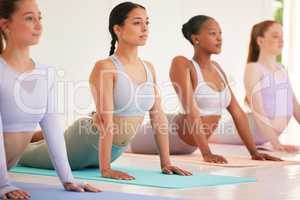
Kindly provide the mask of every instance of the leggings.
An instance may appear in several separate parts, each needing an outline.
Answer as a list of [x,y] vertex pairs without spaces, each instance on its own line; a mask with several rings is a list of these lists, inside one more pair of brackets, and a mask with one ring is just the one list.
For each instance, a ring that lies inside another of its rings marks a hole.
[[[154,136],[154,132],[152,128],[150,123],[145,123],[145,124],[141,126],[138,130],[136,135],[132,140],[129,146],[129,152],[135,153],[146,154],[158,154],[158,149],[155,142]],[[175,120],[177,115],[173,114],[167,114],[168,123],[169,127],[168,136],[169,134],[169,144],[170,154],[174,155],[179,154],[190,154],[194,152],[197,148],[197,147],[186,144],[178,135],[176,128]]]
[[[230,115],[226,116],[222,116],[218,126],[214,132],[209,139],[209,143],[229,144],[236,145],[242,145],[243,143],[236,129],[232,118]],[[137,134],[130,144],[129,148],[129,152],[135,153],[148,154],[156,154],[158,153],[154,138],[154,132],[150,124],[151,123],[146,123],[138,130]],[[187,144],[180,138],[175,130],[170,127],[174,127],[176,115],[168,114],[167,116],[169,124],[169,135],[170,150],[170,154],[174,155],[179,154],[191,154],[198,148]],[[254,141],[256,145],[260,145],[266,143],[267,139],[260,133],[255,123],[252,113],[248,113],[247,116],[250,128]]]
[[[219,120],[219,125],[215,131],[209,139],[209,142],[213,143],[226,144],[238,145],[242,145],[243,143],[234,124],[234,122],[231,116],[229,115],[225,117],[222,117],[220,121]],[[247,116],[250,129],[253,138],[256,145],[261,145],[269,141],[259,132],[258,127],[257,127],[252,113],[247,113]]]
[[[70,127],[68,127],[64,134],[67,150],[68,158],[71,168],[74,170],[80,169],[88,167],[99,167],[99,157],[98,159],[99,149],[98,145],[99,143],[99,133],[96,128],[92,123],[92,118],[80,118],[73,123]],[[53,169],[53,166],[49,157],[47,145],[44,140],[39,141],[29,145],[22,156],[19,162],[20,165],[38,168]],[[111,163],[115,160],[126,150],[126,146],[119,147],[121,146],[112,145],[112,154]]]

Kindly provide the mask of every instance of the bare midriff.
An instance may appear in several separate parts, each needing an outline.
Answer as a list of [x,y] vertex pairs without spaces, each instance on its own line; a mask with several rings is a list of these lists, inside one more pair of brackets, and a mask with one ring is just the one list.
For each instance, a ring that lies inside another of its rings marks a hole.
[[138,128],[142,125],[144,118],[144,116],[133,117],[123,116],[114,116],[113,119],[114,125],[113,134],[114,132],[113,140],[113,144],[119,146],[126,146],[135,135],[137,132]]

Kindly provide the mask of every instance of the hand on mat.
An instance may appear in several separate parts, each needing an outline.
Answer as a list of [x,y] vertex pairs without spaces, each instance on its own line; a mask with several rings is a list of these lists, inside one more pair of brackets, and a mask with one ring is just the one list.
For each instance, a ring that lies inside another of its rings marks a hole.
[[168,175],[175,174],[185,176],[191,176],[192,174],[191,172],[178,168],[179,167],[168,165],[170,166],[166,166],[162,168],[162,173],[165,174],[170,174]]
[[88,183],[84,183],[83,186],[84,190],[87,192],[92,192],[96,193],[97,192],[101,192],[101,190]]
[[132,176],[129,175],[129,174],[119,171],[110,169],[108,170],[103,170],[101,173],[103,177],[108,178],[116,179],[121,180],[132,180],[136,179]]
[[261,153],[257,152],[257,153],[251,155],[253,161],[254,160],[258,160],[265,161],[265,160],[272,161],[284,161],[281,159],[273,156],[267,155],[269,154]]
[[280,151],[290,153],[294,153],[299,152],[299,148],[297,146],[291,145],[275,144],[277,145],[272,145],[273,149],[276,151]]
[[222,156],[213,154],[209,154],[207,155],[203,155],[203,158],[205,162],[216,163],[222,164],[226,164],[228,163],[226,159]]
[[65,183],[63,184],[65,189],[69,191],[80,192],[86,192],[84,191],[91,192],[99,192],[102,191],[89,184],[88,183],[83,185],[83,186],[78,185],[80,184],[72,183]]
[[4,194],[2,198],[4,200],[12,199],[13,200],[26,200],[30,199],[30,194],[28,192],[21,190],[15,190]]

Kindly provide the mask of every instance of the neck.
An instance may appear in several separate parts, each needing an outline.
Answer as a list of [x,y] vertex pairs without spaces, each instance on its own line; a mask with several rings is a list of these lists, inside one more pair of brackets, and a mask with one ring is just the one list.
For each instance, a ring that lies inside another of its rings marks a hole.
[[117,49],[114,54],[123,60],[124,63],[133,63],[137,61],[138,59],[138,50],[137,46],[127,45],[128,44],[119,43]]
[[193,59],[198,62],[201,68],[206,68],[210,67],[211,58],[211,54],[209,54],[203,51],[199,50],[195,50],[194,53]]
[[12,45],[8,43],[1,55],[8,63],[10,65],[16,68],[20,69],[24,69],[29,68],[32,63],[30,56],[29,47],[21,47],[16,45]]
[[257,62],[264,64],[268,66],[272,66],[276,65],[277,61],[276,60],[276,56],[266,52],[262,51],[261,51],[258,58]]

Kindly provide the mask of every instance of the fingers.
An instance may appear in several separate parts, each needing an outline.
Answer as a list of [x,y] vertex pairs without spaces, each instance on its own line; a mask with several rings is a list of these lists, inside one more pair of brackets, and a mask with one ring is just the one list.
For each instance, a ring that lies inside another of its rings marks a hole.
[[66,189],[66,190],[70,191],[79,192],[84,192],[84,189],[77,184],[73,183],[65,183],[64,185]]
[[5,194],[3,197],[3,199],[9,199],[20,200],[18,199],[22,200],[20,199],[24,200],[28,200],[30,198],[30,194],[28,192],[20,190],[16,190]]
[[135,178],[134,177],[129,175],[125,173],[119,172],[120,173],[115,173],[112,178],[114,178],[120,180],[134,180]]
[[284,161],[281,159],[273,156],[267,155],[269,154],[264,154],[264,158],[267,160],[272,161]]
[[294,153],[299,151],[299,148],[295,146],[291,145],[285,145],[284,147],[286,152],[290,153]]
[[212,155],[214,156],[210,156],[210,157],[205,159],[206,162],[209,162],[219,164],[226,164],[228,163],[226,159],[224,157],[217,155]]
[[193,174],[191,172],[181,169],[177,167],[173,167],[172,170],[175,174],[185,176],[190,176]]
[[168,169],[168,167],[164,167],[162,170],[163,173],[165,174],[172,175],[173,174],[172,170]]
[[258,160],[263,161],[267,160],[262,156],[260,155],[257,155],[251,158],[254,160]]
[[84,185],[84,190],[88,192],[92,192],[96,193],[97,192],[101,192],[101,190],[87,183],[85,184]]
[[30,198],[30,197],[29,193],[21,190],[16,190],[11,192],[10,192],[4,195],[3,198],[4,199],[19,199],[17,200],[21,199],[26,200]]

